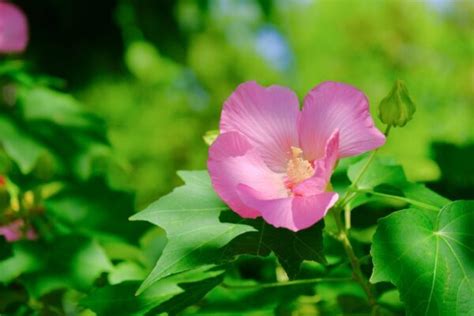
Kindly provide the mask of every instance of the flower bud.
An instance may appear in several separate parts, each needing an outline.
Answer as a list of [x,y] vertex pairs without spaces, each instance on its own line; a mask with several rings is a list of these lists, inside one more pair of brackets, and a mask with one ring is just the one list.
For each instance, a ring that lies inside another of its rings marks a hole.
[[403,81],[399,80],[396,80],[395,84],[388,95],[380,102],[379,107],[379,117],[382,122],[390,126],[396,126],[403,127],[407,122],[411,120],[416,110],[415,104],[410,97],[407,89]]

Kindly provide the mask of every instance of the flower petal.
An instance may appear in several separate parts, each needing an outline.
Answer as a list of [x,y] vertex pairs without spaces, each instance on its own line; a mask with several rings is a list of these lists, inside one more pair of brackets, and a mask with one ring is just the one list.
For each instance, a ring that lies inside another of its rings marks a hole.
[[28,27],[26,18],[24,14],[16,5],[5,2],[0,2],[0,52],[7,53],[22,52],[26,47],[28,40]]
[[267,165],[273,170],[277,172],[282,172],[286,169],[286,164],[290,156],[290,147],[298,145],[297,123],[299,112],[299,106],[298,99],[294,92],[284,87],[276,86],[272,86],[265,88],[259,85],[255,82],[247,82],[238,86],[231,96],[225,101],[220,123],[220,129],[222,133],[235,131],[240,133],[246,137],[250,143],[259,153]]
[[300,196],[309,196],[321,193],[325,191],[329,182],[338,158],[339,142],[339,131],[336,130],[329,139],[326,144],[324,157],[316,161],[314,166],[315,172],[313,176],[300,183],[293,188],[293,194]]
[[295,197],[293,201],[293,211],[294,223],[298,230],[304,229],[309,227],[313,225],[317,222],[321,220],[327,213],[330,208],[335,204],[338,199],[338,194],[334,192],[325,192],[323,193],[306,197]]
[[326,192],[312,196],[302,197],[290,197],[275,199],[267,199],[259,192],[248,186],[242,185],[238,186],[239,195],[244,203],[250,207],[259,211],[266,222],[276,227],[282,227],[294,231],[298,231],[309,227],[313,225],[324,217],[329,209],[334,205],[338,198],[338,194],[333,192]]
[[369,111],[369,104],[367,98],[362,92],[351,86],[346,84],[333,82],[324,82],[319,85],[309,92],[304,101],[304,105],[299,125],[300,146],[303,150],[305,154],[305,158],[309,160],[320,159],[324,154],[325,144],[333,132],[339,128],[340,138],[339,158],[356,155],[364,152],[369,151],[381,146],[385,143],[385,137],[375,126]]
[[244,184],[251,187],[258,188],[268,198],[274,198],[287,196],[287,191],[284,185],[283,174],[277,174],[270,170],[246,138],[237,132],[230,132],[219,135],[209,150],[208,168],[213,187],[222,200],[227,203],[230,208],[244,218],[254,218],[260,216],[260,211],[248,206],[242,202],[237,192],[237,188],[239,184]]

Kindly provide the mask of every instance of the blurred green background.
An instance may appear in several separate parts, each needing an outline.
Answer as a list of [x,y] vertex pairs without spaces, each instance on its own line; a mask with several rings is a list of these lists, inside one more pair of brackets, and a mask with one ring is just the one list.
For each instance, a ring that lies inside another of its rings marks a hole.
[[394,130],[383,153],[397,158],[405,167],[410,180],[429,181],[439,192],[454,198],[473,197],[474,177],[474,55],[474,2],[439,0],[415,1],[326,1],[312,0],[206,1],[103,0],[67,1],[55,0],[33,1],[16,1],[25,11],[30,21],[31,41],[25,56],[35,71],[65,79],[62,89],[70,91],[91,110],[105,118],[109,129],[109,137],[120,162],[109,177],[115,186],[130,188],[137,192],[137,210],[177,185],[176,169],[205,169],[208,148],[201,139],[206,130],[217,128],[222,103],[239,83],[248,80],[255,80],[264,85],[277,84],[288,86],[296,91],[301,100],[314,85],[326,80],[347,82],[361,89],[368,95],[374,115],[378,103],[388,92],[395,79],[403,79],[418,107],[415,117],[405,128]]

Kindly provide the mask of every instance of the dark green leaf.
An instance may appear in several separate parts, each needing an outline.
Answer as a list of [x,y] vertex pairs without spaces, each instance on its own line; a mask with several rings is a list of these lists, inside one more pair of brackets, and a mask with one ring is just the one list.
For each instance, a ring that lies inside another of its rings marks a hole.
[[231,223],[224,223],[219,220],[220,213],[227,208],[214,192],[207,171],[188,171],[178,173],[185,182],[185,185],[175,189],[174,191],[155,202],[143,211],[135,215],[130,219],[148,221],[163,228],[167,232],[168,243],[154,269],[140,288],[140,293],[157,281],[169,275],[191,269],[203,265],[213,263],[223,258],[222,248],[236,237],[246,232],[254,230],[251,226]]
[[89,234],[112,234],[132,242],[136,242],[148,225],[144,223],[130,223],[127,218],[133,214],[134,204],[134,195],[128,192],[113,190],[109,188],[103,179],[95,178],[83,184],[68,187],[56,195],[50,198],[46,202],[47,214],[62,223],[67,225],[73,230]]
[[417,209],[406,209],[392,214],[381,220],[373,241],[372,252],[374,268],[371,282],[390,281],[398,287],[402,301],[406,303],[408,315],[469,315],[474,309],[474,235],[472,231],[472,224],[474,220],[474,201],[456,201],[442,208],[440,212]]
[[23,275],[22,280],[29,292],[34,297],[38,297],[56,289],[67,288],[72,288],[84,291],[91,287],[94,281],[103,273],[111,270],[112,266],[101,247],[94,241],[88,238],[78,235],[71,235],[67,236],[62,236],[53,242],[45,244],[39,242],[28,244],[35,247],[34,257],[36,268],[32,271]]
[[1,261],[13,256],[13,252],[12,248],[11,243],[7,242],[7,241],[4,236],[0,235],[0,261]]
[[[310,260],[322,263],[326,263],[323,252],[323,238],[322,233],[324,225],[323,221],[320,222],[307,229],[295,232],[282,228],[276,228],[266,223],[261,219],[252,220],[248,219],[242,222],[253,227],[258,231],[245,233],[232,241],[226,249],[226,255],[231,256],[239,254],[250,254],[260,256],[266,256],[273,251],[290,278],[294,278],[299,271],[301,263],[305,260]],[[237,221],[242,219],[230,212],[221,217]]]
[[314,295],[313,285],[299,285],[279,287],[261,288],[257,282],[248,280],[225,280],[226,285],[214,288],[205,298],[199,307],[197,314],[205,315],[209,314],[228,315],[271,315],[275,314],[274,310],[279,306],[287,306],[297,298],[302,295]]
[[153,314],[159,313],[157,309],[171,313],[176,312],[198,301],[206,293],[210,290],[209,285],[214,286],[221,281],[223,270],[216,270],[211,266],[204,266],[198,269],[191,270],[161,279],[145,290],[139,296],[135,296],[136,291],[140,285],[140,281],[127,281],[119,284],[107,286],[94,291],[81,301],[81,305],[91,309],[99,315],[143,315],[153,309]]

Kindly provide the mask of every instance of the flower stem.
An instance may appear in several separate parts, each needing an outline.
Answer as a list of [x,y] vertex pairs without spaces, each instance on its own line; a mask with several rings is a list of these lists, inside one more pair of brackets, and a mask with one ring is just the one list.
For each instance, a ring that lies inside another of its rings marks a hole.
[[368,298],[369,304],[374,311],[376,307],[376,299],[373,290],[372,285],[368,281],[363,274],[361,270],[361,265],[359,260],[354,251],[351,243],[348,237],[347,232],[342,222],[340,217],[342,209],[334,209],[333,213],[335,220],[339,233],[339,239],[343,245],[345,251],[350,261],[351,267],[352,267],[354,280],[360,284],[366,294]]
[[[338,229],[338,238],[341,242],[348,257],[353,271],[354,280],[360,284],[367,296],[369,304],[372,310],[372,315],[378,315],[378,308],[373,288],[362,272],[360,261],[354,251],[347,232],[351,228],[350,217],[350,212],[351,210],[348,204],[355,195],[357,195],[357,186],[360,181],[374,159],[377,152],[378,152],[378,148],[371,152],[366,162],[353,182],[348,188],[344,195],[333,208],[332,214],[334,215],[336,224]],[[388,125],[385,130],[384,134],[387,138],[392,125]],[[344,211],[345,225],[343,223],[341,219],[341,212]]]
[[235,284],[222,283],[221,286],[231,289],[241,290],[259,288],[270,288],[290,286],[297,285],[309,284],[325,282],[342,282],[353,281],[353,278],[315,278],[311,279],[307,279],[297,280],[282,282],[267,283],[245,284]]

